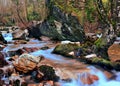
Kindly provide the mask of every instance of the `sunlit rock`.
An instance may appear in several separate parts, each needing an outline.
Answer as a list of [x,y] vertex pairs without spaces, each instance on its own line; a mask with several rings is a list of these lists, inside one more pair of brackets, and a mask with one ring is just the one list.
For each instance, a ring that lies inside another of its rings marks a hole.
[[19,58],[14,61],[13,60],[13,64],[16,70],[17,69],[19,71],[26,73],[30,71],[31,70],[33,70],[37,65],[39,61],[40,63],[41,57],[37,57],[27,54],[21,54],[23,55],[19,56]]
[[13,39],[26,39],[26,34],[25,30],[19,29],[15,30],[13,33],[12,31]]
[[113,44],[113,45],[109,47],[108,52],[109,57],[112,62],[118,61],[116,62],[120,61],[120,57],[119,59],[120,55],[120,45],[118,44]]

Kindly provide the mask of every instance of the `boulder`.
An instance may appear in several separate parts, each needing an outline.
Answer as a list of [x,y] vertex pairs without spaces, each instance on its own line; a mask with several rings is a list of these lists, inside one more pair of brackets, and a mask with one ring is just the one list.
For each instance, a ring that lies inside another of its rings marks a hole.
[[53,51],[53,53],[59,54],[70,57],[72,56],[72,57],[74,56],[69,53],[75,50],[77,50],[81,47],[77,44],[73,44],[69,43],[70,44],[61,44],[57,45]]
[[55,73],[55,71],[53,67],[51,66],[46,65],[42,65],[39,67],[39,71],[44,74],[44,75],[42,79],[43,80],[49,80],[58,81],[59,79],[59,78]]
[[49,14],[45,20],[40,24],[35,27],[32,27],[32,29],[28,29],[29,31],[29,35],[32,37],[38,38],[42,35],[49,37],[56,40],[63,40],[78,41],[84,41],[85,37],[84,31],[83,28],[79,22],[77,18],[78,17],[73,16],[72,14],[68,14],[64,12],[51,1],[47,3],[46,3],[50,12],[49,13]]
[[39,39],[40,40],[41,33],[38,27],[38,25],[36,26],[32,26],[29,30],[28,28],[28,33],[29,33],[28,37],[33,38]]
[[112,62],[114,62],[118,61],[116,62],[120,61],[120,45],[118,44],[114,44],[110,46],[108,50],[108,53],[109,57]]
[[34,69],[40,61],[41,59],[41,57],[37,57],[27,54],[23,54],[19,56],[19,58],[14,61],[13,60],[13,64],[16,70],[20,71],[24,73],[26,73]]

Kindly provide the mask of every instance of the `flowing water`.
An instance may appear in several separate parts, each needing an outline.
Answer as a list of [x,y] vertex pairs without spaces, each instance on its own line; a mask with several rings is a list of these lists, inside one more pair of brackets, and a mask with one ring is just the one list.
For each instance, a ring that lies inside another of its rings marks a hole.
[[[102,71],[98,69],[93,66],[89,66],[86,68],[90,69],[89,73],[92,74],[93,74],[99,77],[99,80],[94,82],[94,83],[90,85],[82,83],[80,79],[80,78],[84,78],[83,77],[87,72],[76,73],[75,75],[77,75],[77,79],[76,77],[75,79],[71,77],[71,81],[69,82],[61,81],[63,80],[60,81],[62,86],[120,86],[120,72],[114,72],[116,71],[112,72],[116,75],[115,79],[111,80],[108,79]],[[67,60],[63,58],[64,57],[59,55],[53,54],[51,53],[53,49],[49,49],[47,50],[40,50],[36,52],[30,53],[33,55],[37,56],[42,55],[47,58],[55,61],[60,61],[62,64],[62,62],[67,63],[69,64],[71,61],[72,60]]]
[[[35,52],[30,53],[31,55],[38,56],[42,55],[43,56],[48,59],[53,61],[54,62],[59,62],[59,64],[56,64],[61,66],[60,69],[64,69],[64,70],[68,75],[70,80],[69,81],[65,81],[61,79],[59,82],[61,83],[61,86],[120,86],[120,72],[113,71],[113,75],[115,75],[115,78],[113,79],[108,79],[104,73],[103,72],[103,71],[93,66],[83,66],[83,63],[81,63],[72,59],[71,61],[71,59],[67,59],[60,55],[52,54],[52,52],[54,48],[50,48],[52,49],[43,50],[39,50]],[[88,80],[87,79],[88,72],[90,74],[96,75],[98,78],[99,79],[95,81],[91,84],[87,84],[83,83],[82,79],[84,78],[84,80]],[[8,48],[11,46],[9,46],[5,48],[4,51],[5,52],[6,52],[11,49],[13,50],[17,48]],[[38,45],[39,46],[43,46],[47,43],[41,42],[42,43]],[[84,68],[88,70],[90,71],[88,71],[82,70],[81,68],[82,66],[87,68]],[[33,45],[26,45],[29,47],[33,46],[37,46],[37,45],[31,44]],[[25,45],[20,45],[19,47],[23,46],[27,46]],[[63,75],[58,75],[61,76]],[[7,38],[9,39],[9,37]],[[7,40],[9,41],[11,40]]]
[[2,34],[4,38],[7,42],[12,41],[13,37],[11,33],[2,33]]

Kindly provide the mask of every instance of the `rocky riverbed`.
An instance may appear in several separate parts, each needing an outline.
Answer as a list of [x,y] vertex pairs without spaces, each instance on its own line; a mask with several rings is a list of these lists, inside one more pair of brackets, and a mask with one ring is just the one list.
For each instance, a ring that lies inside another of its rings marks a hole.
[[0,60],[1,58],[0,67],[1,65],[0,72],[0,78],[1,76],[0,84],[1,86],[5,85],[12,86],[55,86],[109,86],[119,86],[120,84],[120,73],[113,70],[114,71],[109,71],[96,66],[91,66],[82,62],[81,62],[76,59],[71,59],[60,55],[54,54],[52,52],[56,46],[60,44],[60,42],[56,42],[48,40],[42,41],[41,41],[34,39],[30,39],[29,41],[17,40],[9,42],[9,44],[3,46],[2,50],[1,48]]

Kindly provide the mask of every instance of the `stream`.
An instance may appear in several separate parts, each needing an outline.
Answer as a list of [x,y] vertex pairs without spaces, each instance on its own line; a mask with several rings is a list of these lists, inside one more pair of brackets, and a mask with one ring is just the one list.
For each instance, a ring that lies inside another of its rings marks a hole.
[[[107,78],[107,77],[103,72],[102,70],[93,66],[87,65],[83,63],[73,59],[69,59],[64,57],[64,56],[53,54],[52,52],[54,48],[53,46],[52,48],[45,50],[40,50],[30,53],[30,54],[34,56],[38,56],[42,55],[43,56],[47,59],[51,61],[51,65],[55,67],[58,70],[56,70],[58,75],[60,76],[60,80],[59,81],[61,86],[120,86],[120,72],[117,72],[113,70],[114,71],[111,71],[115,77],[112,79]],[[10,44],[2,51],[7,52],[12,49],[13,50],[17,50],[15,49],[21,48],[25,46],[29,47],[42,46],[49,44],[50,43],[44,42],[39,42],[41,43],[37,45],[33,44],[28,45],[24,44],[18,46],[20,47],[10,47],[15,45],[11,44]],[[88,77],[88,73],[91,74],[96,75],[98,78],[99,79],[95,81],[91,84],[87,84],[83,83],[82,79],[84,79],[86,81]],[[12,40],[11,35],[7,34],[8,35],[4,35],[5,39],[9,41],[11,41]],[[66,79],[66,77],[70,79],[69,81],[65,81],[61,79],[65,79],[62,77],[65,77]],[[64,71],[64,73],[61,73],[61,71]],[[64,75],[59,75],[59,74],[63,74]]]
[[[61,86],[120,86],[120,72],[115,72],[114,70],[114,72],[116,76],[117,77],[113,80],[109,80],[102,71],[93,66],[87,66],[87,67],[90,71],[89,72],[90,74],[94,74],[99,77],[99,80],[94,83],[90,85],[87,84],[83,84],[80,79],[80,78],[84,76],[85,77],[87,78],[87,75],[85,71],[83,70],[85,72],[78,73],[80,72],[77,73],[77,72],[73,75],[76,76],[77,74],[77,79],[76,77],[75,79],[71,77],[72,81],[71,79],[71,82],[69,82],[59,81],[61,82]],[[53,49],[50,49],[46,50],[40,50],[36,52],[30,53],[33,55],[37,56],[42,55],[46,58],[50,59],[51,60],[58,61],[62,64],[67,63],[70,67],[69,63],[71,63],[75,60],[70,61],[72,60],[68,59],[66,59],[62,56],[54,54],[51,54],[51,53]],[[74,64],[70,64],[72,65]],[[75,64],[74,66],[76,66]],[[78,68],[77,70],[79,70]],[[70,74],[72,74],[71,72]]]

